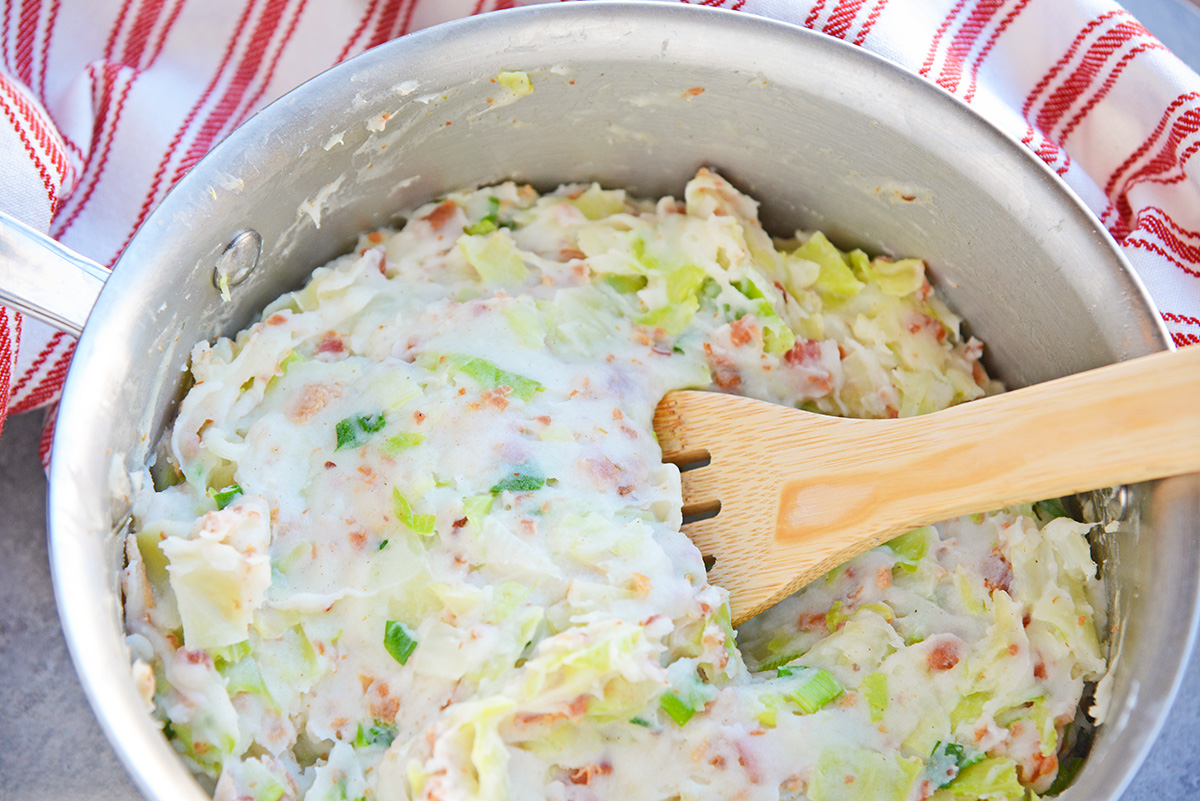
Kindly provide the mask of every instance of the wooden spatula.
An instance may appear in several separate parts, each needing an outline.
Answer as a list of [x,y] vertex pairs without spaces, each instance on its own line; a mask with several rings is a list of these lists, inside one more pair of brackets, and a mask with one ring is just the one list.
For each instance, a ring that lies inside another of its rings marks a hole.
[[[666,460],[682,466],[684,517],[717,513],[683,528],[707,558],[715,558],[708,580],[729,590],[736,625],[845,561],[910,529],[963,514],[1200,470],[1200,346],[1147,356],[967,403],[925,416],[890,420],[855,420],[815,414],[756,400],[710,392],[686,391],[668,393],[657,408],[654,424]],[[707,466],[686,468],[709,459]]]

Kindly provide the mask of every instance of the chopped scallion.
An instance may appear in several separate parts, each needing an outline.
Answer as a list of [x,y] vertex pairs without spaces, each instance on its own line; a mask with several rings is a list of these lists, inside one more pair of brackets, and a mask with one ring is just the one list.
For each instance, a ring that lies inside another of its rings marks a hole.
[[958,743],[938,741],[935,745],[927,762],[925,770],[925,776],[930,782],[932,789],[938,789],[951,783],[966,768],[981,762],[985,756],[983,752],[976,752],[968,755],[964,746]]
[[384,645],[389,654],[400,664],[404,665],[415,650],[418,644],[411,629],[401,621],[387,620],[385,626]]
[[211,494],[218,510],[223,510],[235,499],[243,494],[243,489],[235,483]]
[[844,689],[836,679],[825,669],[802,666],[786,666],[778,669],[778,677],[789,677],[797,680],[791,689],[784,693],[784,697],[798,707],[805,714],[812,714],[843,693]]
[[378,745],[389,746],[395,738],[397,731],[395,726],[378,721],[372,725],[364,728],[363,724],[359,723],[353,745],[358,748]]
[[362,444],[374,433],[382,429],[386,422],[382,413],[353,415],[338,422],[335,427],[337,443],[336,450],[345,447],[356,447]]
[[504,491],[521,492],[530,492],[540,489],[545,486],[547,480],[543,477],[519,473],[515,473],[498,482],[489,490],[493,495]]
[[683,701],[679,696],[672,692],[668,692],[663,695],[660,700],[660,705],[663,711],[678,725],[682,727],[694,716],[696,710]]

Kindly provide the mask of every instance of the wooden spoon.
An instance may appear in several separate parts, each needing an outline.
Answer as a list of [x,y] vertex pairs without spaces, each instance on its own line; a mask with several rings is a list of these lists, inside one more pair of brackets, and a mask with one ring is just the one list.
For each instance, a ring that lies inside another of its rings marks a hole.
[[[847,419],[810,413],[762,401],[710,392],[682,391],[666,394],[653,420],[666,460],[682,466],[684,516],[718,513],[683,527],[704,555],[715,558],[708,580],[729,590],[734,623],[740,623],[847,560],[906,531],[955,516],[1200,470],[1200,346],[1154,354],[982,399],[923,416],[889,420]],[[712,463],[688,470],[709,458]]]

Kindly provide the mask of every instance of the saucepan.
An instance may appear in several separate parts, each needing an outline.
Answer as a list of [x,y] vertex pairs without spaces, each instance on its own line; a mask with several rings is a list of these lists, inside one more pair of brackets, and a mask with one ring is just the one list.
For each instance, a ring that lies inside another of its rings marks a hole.
[[[134,688],[121,622],[121,536],[129,518],[128,475],[146,463],[181,397],[191,345],[238,330],[275,296],[300,285],[309,271],[350,247],[359,231],[395,222],[395,213],[453,189],[512,179],[548,188],[565,181],[595,180],[649,197],[677,193],[699,166],[710,166],[763,202],[763,222],[775,234],[820,227],[843,246],[926,258],[937,287],[988,345],[988,367],[1013,387],[1170,347],[1157,314],[1114,242],[1052,171],[953,97],[880,58],[831,38],[748,15],[676,4],[604,2],[537,6],[465,19],[404,37],[332,69],[280,99],[236,130],[188,173],[143,225],[109,277],[83,264],[75,308],[59,309],[66,285],[39,275],[55,291],[40,311],[68,328],[81,323],[99,288],[63,392],[50,468],[49,515],[52,566],[62,624],[82,683],[105,732],[142,791],[155,800],[206,797],[167,742]],[[1082,511],[1109,527],[1093,540],[1108,586],[1112,670],[1094,694],[1106,721],[1094,732],[1090,756],[1064,799],[1116,799],[1137,769],[1167,713],[1191,647],[1200,590],[1200,481],[1195,475],[1080,497]],[[4,236],[10,255],[42,247],[11,232]],[[503,72],[524,72],[529,86],[496,79]],[[62,251],[44,261],[60,265],[73,258]]]

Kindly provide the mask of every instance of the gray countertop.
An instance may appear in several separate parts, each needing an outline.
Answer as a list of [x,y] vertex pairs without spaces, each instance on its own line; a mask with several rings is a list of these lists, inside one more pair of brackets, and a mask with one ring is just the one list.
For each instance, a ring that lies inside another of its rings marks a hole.
[[[106,741],[86,701],[74,671],[57,619],[49,570],[45,532],[45,479],[36,455],[43,417],[37,412],[10,419],[0,438],[0,641],[0,729],[9,744],[0,751],[0,801],[42,801],[85,798],[135,801],[142,798]],[[1180,801],[1200,798],[1200,651],[1192,659],[1177,700],[1153,748],[1124,797],[1124,801]],[[1152,31],[1196,70],[1200,71],[1200,0],[1126,0],[1125,5]]]

